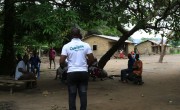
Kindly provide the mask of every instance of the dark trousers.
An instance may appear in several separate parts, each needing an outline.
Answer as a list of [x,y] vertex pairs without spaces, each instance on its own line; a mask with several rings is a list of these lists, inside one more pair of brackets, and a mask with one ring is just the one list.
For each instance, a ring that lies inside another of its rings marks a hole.
[[139,76],[135,74],[133,74],[133,80],[135,84],[140,84],[144,81],[142,81],[142,76]]
[[51,68],[52,61],[54,64],[54,70],[56,68],[55,59],[56,58],[49,58],[50,66],[50,70]]
[[69,73],[66,74],[68,74],[67,77],[68,88],[69,96],[69,110],[76,110],[76,100],[77,92],[78,92],[80,99],[80,103],[81,105],[80,110],[86,110],[87,106],[87,96],[88,80],[88,72],[73,72]]
[[[40,70],[40,69],[39,65],[31,65],[31,72],[36,73],[34,74],[39,74]],[[35,70],[36,68],[36,72]]]
[[129,73],[128,69],[125,69],[121,70],[121,76],[120,74],[121,77],[121,81],[127,80],[128,75]]

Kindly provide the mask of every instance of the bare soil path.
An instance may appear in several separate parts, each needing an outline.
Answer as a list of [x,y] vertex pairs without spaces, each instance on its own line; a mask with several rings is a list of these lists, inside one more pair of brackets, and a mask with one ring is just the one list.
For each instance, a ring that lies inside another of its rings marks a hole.
[[[89,80],[88,97],[88,110],[180,110],[180,67],[179,69],[180,63],[180,55],[166,55],[164,58],[164,63],[157,63],[159,56],[157,55],[152,56],[141,56],[141,60],[143,61],[143,79],[145,84],[141,86],[135,85],[131,83],[126,84],[119,82],[119,77],[115,77],[114,79],[107,79],[101,82],[98,78],[96,81]],[[38,87],[34,89],[17,88],[14,93],[10,95],[8,90],[0,87],[0,110],[68,110],[68,100],[67,89],[66,85],[62,83],[58,80],[54,80],[55,76],[55,69],[48,69],[49,66],[47,58],[43,57],[41,67],[41,76],[39,81],[38,79]],[[104,68],[108,73],[108,75],[119,75],[121,69],[127,68],[127,59],[111,59]],[[79,98],[77,98],[77,107],[79,110]],[[58,65],[59,56],[56,62]]]

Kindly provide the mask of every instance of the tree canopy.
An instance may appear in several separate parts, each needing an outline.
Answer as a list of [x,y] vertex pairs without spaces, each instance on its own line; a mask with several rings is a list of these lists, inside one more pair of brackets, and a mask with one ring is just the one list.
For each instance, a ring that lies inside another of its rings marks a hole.
[[[68,30],[73,26],[77,26],[83,30],[97,29],[97,27],[106,26],[112,30],[106,33],[113,34],[119,34],[120,39],[113,47],[104,54],[101,58],[99,62],[99,67],[103,68],[119,46],[123,45],[124,41],[128,39],[131,35],[137,31],[142,30],[149,33],[153,30],[157,33],[164,30],[164,29],[171,30],[177,33],[177,36],[170,39],[179,39],[179,35],[180,27],[179,23],[180,21],[180,0],[115,0],[77,0],[37,0],[0,0],[0,14],[2,15],[0,18],[0,28],[2,35],[3,51],[1,57],[1,61],[0,65],[1,67],[6,64],[8,64],[15,59],[10,56],[14,55],[14,43],[21,44],[39,44],[44,42],[49,44],[53,42],[57,42],[57,44],[62,45],[65,40],[69,38],[65,37],[68,33]],[[7,71],[6,72],[4,68],[5,73],[9,73],[11,71]],[[120,32],[115,32],[114,30],[118,30]]]
[[[163,1],[155,0],[103,0],[107,2],[101,3],[97,2],[98,6],[101,11],[97,12],[101,12],[98,18],[101,19],[107,20],[108,22],[107,24],[111,26],[116,27],[122,33],[121,38],[111,49],[107,51],[107,53],[103,56],[101,58],[99,62],[99,67],[102,68],[104,67],[106,63],[117,49],[117,48],[123,44],[125,40],[129,37],[135,32],[139,30],[143,30],[149,33],[151,33],[153,29],[157,33],[164,30],[165,29],[172,30],[176,32],[180,30],[179,20],[180,22],[180,1],[178,0],[161,0]],[[128,30],[126,27],[130,26],[132,25],[131,29]],[[96,12],[98,11],[93,10]]]

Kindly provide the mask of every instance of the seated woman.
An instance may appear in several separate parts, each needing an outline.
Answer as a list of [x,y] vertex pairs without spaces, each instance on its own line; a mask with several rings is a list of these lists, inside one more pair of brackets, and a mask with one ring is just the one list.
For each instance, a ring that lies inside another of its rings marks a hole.
[[139,58],[139,54],[136,54],[135,58],[136,60],[133,66],[133,70],[132,75],[131,77],[134,83],[137,84],[141,85],[145,82],[142,81],[142,74],[143,64],[141,60]]

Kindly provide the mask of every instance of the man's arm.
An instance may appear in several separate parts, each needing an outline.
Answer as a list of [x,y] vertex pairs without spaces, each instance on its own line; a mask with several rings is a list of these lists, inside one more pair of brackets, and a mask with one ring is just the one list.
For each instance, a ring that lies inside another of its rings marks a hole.
[[30,73],[22,68],[18,68],[18,71],[22,73],[23,74],[25,74]]
[[92,53],[88,54],[87,53],[88,61],[90,62],[88,62],[90,66],[94,61],[94,57]]
[[65,61],[67,57],[68,56],[62,55],[60,57],[59,63],[62,68],[65,67]]

